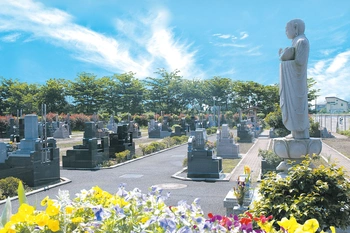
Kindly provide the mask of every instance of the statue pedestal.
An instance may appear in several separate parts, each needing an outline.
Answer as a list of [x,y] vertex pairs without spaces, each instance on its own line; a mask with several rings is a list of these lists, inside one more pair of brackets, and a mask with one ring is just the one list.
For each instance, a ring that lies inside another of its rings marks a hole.
[[273,141],[273,149],[275,154],[284,159],[276,169],[284,171],[279,176],[284,177],[288,174],[288,170],[291,166],[285,161],[290,160],[294,161],[299,164],[303,160],[302,156],[315,154],[318,155],[321,153],[322,147],[322,143],[321,139],[317,138],[302,139],[286,138],[274,138]]

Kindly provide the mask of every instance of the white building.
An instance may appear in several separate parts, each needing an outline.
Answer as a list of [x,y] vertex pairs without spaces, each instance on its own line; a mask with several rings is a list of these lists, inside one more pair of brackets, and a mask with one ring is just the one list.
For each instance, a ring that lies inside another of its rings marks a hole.
[[341,113],[348,112],[349,110],[348,102],[339,98],[335,97],[325,97],[326,101],[326,109],[327,113]]

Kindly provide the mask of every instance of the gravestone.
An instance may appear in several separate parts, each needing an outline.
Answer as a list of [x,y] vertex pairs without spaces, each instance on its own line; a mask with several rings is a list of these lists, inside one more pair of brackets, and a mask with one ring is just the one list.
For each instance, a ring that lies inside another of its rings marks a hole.
[[96,136],[97,138],[101,138],[107,136],[108,138],[109,134],[108,129],[106,128],[104,128],[104,124],[103,121],[98,121],[95,123],[96,129]]
[[253,142],[254,135],[253,134],[250,129],[249,129],[247,125],[247,121],[241,121],[239,125],[238,124],[237,133],[237,137],[239,138],[238,142],[244,142],[249,143]]
[[0,164],[3,163],[5,163],[5,161],[7,158],[7,143],[3,142],[0,142]]
[[238,158],[239,156],[239,145],[234,143],[236,142],[234,140],[230,133],[229,129],[228,124],[223,124],[221,130],[218,130],[217,137],[217,156],[219,156],[226,159],[230,158],[231,159]]
[[165,116],[162,124],[156,121],[153,119],[151,119],[148,125],[148,132],[149,138],[162,138],[169,137],[171,134],[172,133],[167,121],[167,117]]
[[59,126],[58,127],[53,134],[53,137],[56,138],[69,138],[69,128],[68,124],[62,123],[64,122],[59,122]]
[[25,126],[24,131],[24,139],[20,140],[19,149],[13,152],[7,152],[7,155],[1,154],[0,158],[5,158],[4,164],[0,162],[0,178],[4,178],[10,176],[16,177],[24,181],[27,185],[35,187],[60,182],[59,148],[56,145],[55,139],[39,138],[38,125],[38,115],[30,114],[25,116],[23,124]]
[[113,114],[110,118],[109,123],[108,121],[107,128],[108,130],[113,132],[114,133],[118,132],[117,131],[117,124],[115,122]]
[[96,127],[95,122],[85,122],[85,129],[83,139],[83,144],[74,146],[72,150],[67,150],[66,156],[62,156],[63,162],[63,168],[85,168],[90,169],[95,168],[104,161],[109,160],[109,153],[108,138],[109,137],[105,136],[100,139],[96,138]]
[[138,124],[139,123],[133,122],[135,121],[130,121],[129,124],[129,130],[128,128],[129,133],[132,133],[132,138],[137,138],[141,137],[141,133],[140,128]]
[[109,134],[109,157],[115,157],[115,153],[124,152],[122,151],[129,150],[130,152],[130,157],[126,159],[131,159],[134,154],[135,156],[135,142],[133,142],[133,133],[128,131],[130,130],[129,129],[128,124],[118,124],[117,129],[117,133],[115,133]]
[[17,126],[14,118],[11,118],[10,120],[9,133],[10,137],[10,141],[15,142],[20,142],[21,136],[20,138],[19,132],[19,130],[18,126]]
[[222,157],[217,157],[213,154],[213,150],[205,149],[207,138],[206,129],[200,128],[195,131],[191,132],[191,136],[189,137],[188,144],[188,149],[187,156],[188,160],[187,177],[190,178],[220,178],[222,173]]
[[214,127],[215,126],[215,122],[212,115],[209,115],[208,119],[209,118],[208,122],[209,120],[209,127]]

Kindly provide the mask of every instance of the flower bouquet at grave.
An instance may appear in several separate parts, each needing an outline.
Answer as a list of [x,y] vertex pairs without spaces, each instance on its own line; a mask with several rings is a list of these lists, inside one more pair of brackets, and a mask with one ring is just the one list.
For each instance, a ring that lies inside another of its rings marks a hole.
[[237,200],[238,204],[238,205],[242,207],[244,202],[244,197],[245,199],[246,194],[248,191],[248,187],[246,187],[246,185],[245,181],[241,181],[239,178],[237,181],[237,186],[235,187],[233,187],[234,194]]
[[249,166],[247,165],[245,165],[244,168],[244,173],[246,176],[245,181],[248,185],[248,182],[250,185],[251,177],[251,170]]

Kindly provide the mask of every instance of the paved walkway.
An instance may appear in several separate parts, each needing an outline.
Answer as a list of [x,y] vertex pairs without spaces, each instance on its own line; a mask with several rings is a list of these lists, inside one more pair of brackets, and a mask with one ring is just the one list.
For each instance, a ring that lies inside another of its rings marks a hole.
[[242,159],[240,162],[233,171],[232,174],[230,181],[236,182],[238,176],[244,173],[244,166],[246,165],[250,167],[252,172],[251,175],[253,185],[257,180],[260,173],[261,163],[261,159],[262,158],[258,157],[258,153],[259,149],[265,150],[268,149],[269,144],[272,140],[268,138],[269,132],[268,130],[264,130],[259,136],[260,137],[256,139],[254,144],[250,149],[245,155],[242,155]]

